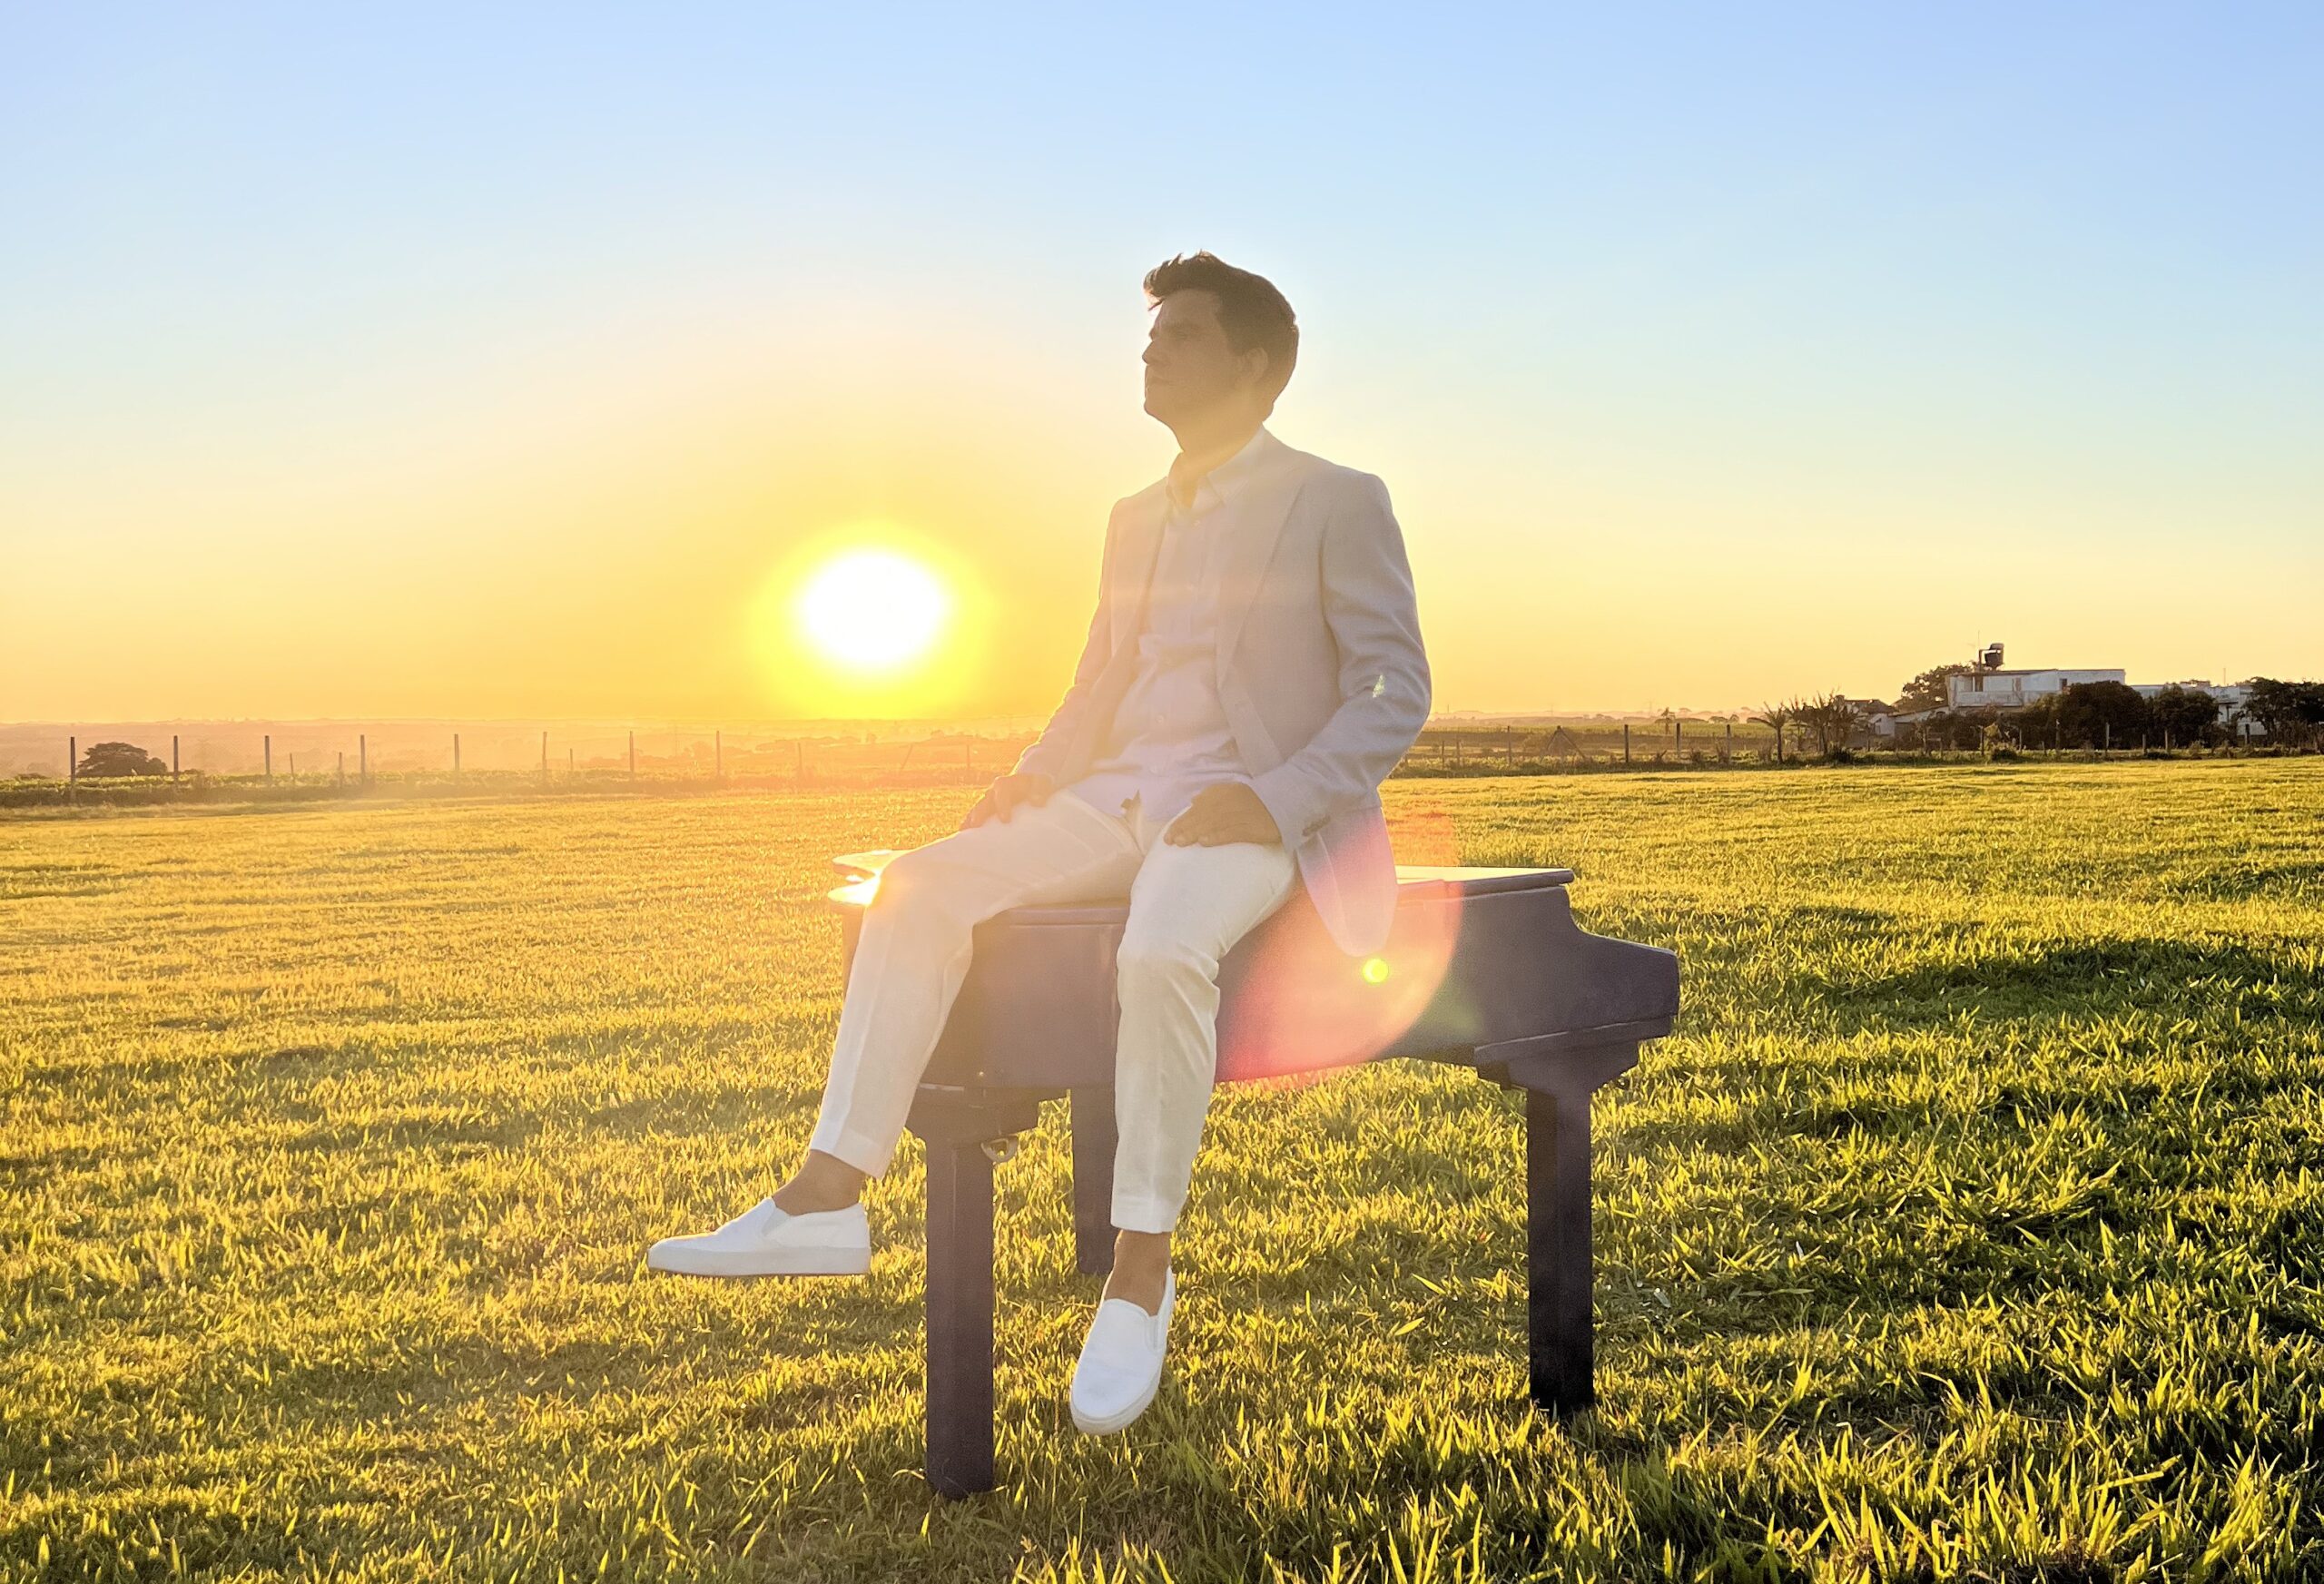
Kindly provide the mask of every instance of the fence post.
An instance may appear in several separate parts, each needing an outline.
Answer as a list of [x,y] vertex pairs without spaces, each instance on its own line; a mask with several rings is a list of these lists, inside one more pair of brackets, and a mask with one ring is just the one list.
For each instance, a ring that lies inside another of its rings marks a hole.
[[335,780],[337,784],[343,787],[344,783],[344,753],[342,750],[337,752]]
[[1622,761],[1626,765],[1631,763],[1631,728],[1630,723],[1624,722],[1622,731]]
[[1515,739],[1512,727],[1504,726],[1505,750],[1505,762],[1508,769],[1513,772],[1515,762],[1514,753]]
[[457,784],[460,774],[460,733],[455,733],[453,736],[452,781]]
[[575,772],[575,750],[569,745],[568,750],[568,780],[572,778]]
[[77,802],[77,736],[68,734],[68,803]]
[[271,733],[262,734],[262,741],[264,759],[264,774],[266,782],[271,784]]
[[359,784],[365,786],[369,786],[368,754],[368,734],[359,733]]
[[1730,719],[1725,724],[1724,740],[1721,751],[1721,764],[1731,762],[1733,723]]
[[172,782],[173,785],[178,783],[180,775],[179,763],[179,736],[173,733],[172,741]]

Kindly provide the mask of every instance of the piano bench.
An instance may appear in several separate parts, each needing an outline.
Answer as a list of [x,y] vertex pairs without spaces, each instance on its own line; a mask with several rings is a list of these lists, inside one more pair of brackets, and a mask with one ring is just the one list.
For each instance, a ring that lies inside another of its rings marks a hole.
[[[1586,1409],[1593,1400],[1590,1096],[1637,1063],[1640,1043],[1669,1034],[1678,1011],[1679,961],[1671,951],[1587,934],[1571,919],[1565,870],[1402,866],[1391,938],[1378,954],[1354,959],[1333,943],[1303,889],[1221,960],[1217,1082],[1333,1069],[1396,1056],[1453,1062],[1524,1096],[1530,1399],[1554,1414]],[[993,1488],[993,1174],[1049,1098],[1068,1097],[1077,1268],[1096,1274],[1110,1269],[1116,952],[1128,910],[1127,900],[1011,908],[977,926],[973,959],[907,1119],[927,1149],[927,1480],[940,1494],[957,1498]],[[850,880],[829,893],[842,918],[844,963],[851,971],[862,916],[891,851],[835,858]]]

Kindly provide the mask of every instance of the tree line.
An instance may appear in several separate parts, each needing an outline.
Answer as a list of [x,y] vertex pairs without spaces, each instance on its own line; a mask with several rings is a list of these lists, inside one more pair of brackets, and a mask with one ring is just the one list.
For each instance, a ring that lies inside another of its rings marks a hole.
[[[2115,680],[2076,684],[2014,711],[1990,707],[1947,710],[1947,677],[1973,673],[1967,664],[1933,666],[1907,683],[1894,707],[1895,713],[1935,711],[1907,729],[1924,749],[1976,750],[2009,743],[2083,749],[2222,746],[2236,739],[2240,722],[2247,721],[2277,745],[2309,748],[2324,743],[2324,683],[2256,677],[2245,684],[2247,701],[2230,713],[2211,693],[2174,684],[2148,695]],[[1789,751],[1831,758],[1845,753],[1853,736],[1871,724],[1867,703],[1834,693],[1768,703],[1748,718],[1775,733],[1778,761]]]

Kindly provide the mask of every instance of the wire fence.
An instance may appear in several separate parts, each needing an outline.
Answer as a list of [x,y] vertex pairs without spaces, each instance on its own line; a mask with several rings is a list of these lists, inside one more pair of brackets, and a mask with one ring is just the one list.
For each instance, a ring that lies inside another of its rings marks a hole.
[[[1036,732],[853,730],[803,736],[681,727],[568,730],[500,725],[357,730],[314,725],[249,732],[226,729],[124,736],[66,733],[47,764],[18,737],[18,772],[0,782],[0,807],[261,798],[309,799],[383,792],[413,796],[704,792],[728,788],[861,788],[983,784],[1009,769]],[[1392,773],[1400,778],[1679,769],[1707,770],[1774,767],[1830,758],[1956,763],[2000,757],[2101,760],[2165,756],[2151,743],[2084,749],[2008,743],[1974,747],[1857,735],[1846,743],[1819,743],[1795,728],[1778,736],[1763,723],[1734,718],[1430,726]],[[2168,757],[2246,756],[2299,750],[2246,744],[2230,748],[2169,748]]]
[[[1431,727],[1423,731],[1400,767],[1400,773],[1468,772],[1548,772],[1562,770],[1669,765],[1731,765],[1776,762],[1777,752],[1777,735],[1768,726],[1738,718],[1674,718],[1640,722],[1593,720],[1546,723]],[[1800,751],[1795,736],[1785,749],[1787,755]]]
[[911,784],[988,780],[1008,769],[1036,733],[852,732],[783,736],[720,729],[649,728],[564,732],[552,728],[468,727],[425,733],[404,727],[369,730],[306,726],[247,732],[227,729],[165,733],[68,733],[46,754],[17,745],[18,772],[0,783],[0,801],[42,801],[40,794],[60,789],[68,796],[134,792],[152,797],[392,789],[410,791],[573,790],[724,785]]

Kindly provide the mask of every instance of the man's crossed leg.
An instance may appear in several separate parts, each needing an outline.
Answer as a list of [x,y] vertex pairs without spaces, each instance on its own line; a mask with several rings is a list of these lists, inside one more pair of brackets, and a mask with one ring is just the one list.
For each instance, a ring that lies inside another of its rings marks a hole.
[[1143,1409],[1157,1379],[1175,1286],[1168,1262],[1170,1236],[1184,1204],[1215,1077],[1219,959],[1287,899],[1297,880],[1295,857],[1281,842],[1170,843],[1135,800],[1124,814],[1108,813],[1064,791],[900,855],[885,868],[861,926],[817,1124],[799,1171],[767,1200],[708,1235],[663,1240],[648,1254],[652,1267],[708,1275],[862,1271],[870,1249],[860,1201],[862,1182],[887,1171],[917,1088],[969,968],[975,924],[1015,905],[1129,896],[1129,910],[1118,957],[1117,1148],[1112,1207],[1117,1257],[1076,1378],[1076,1420],[1090,1429],[1117,1429]]

